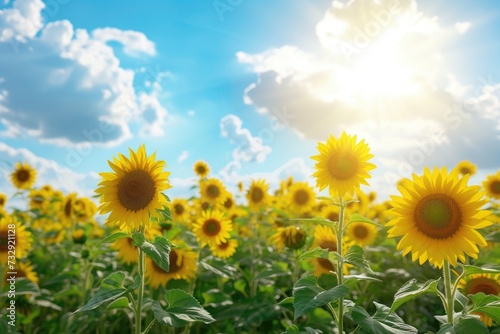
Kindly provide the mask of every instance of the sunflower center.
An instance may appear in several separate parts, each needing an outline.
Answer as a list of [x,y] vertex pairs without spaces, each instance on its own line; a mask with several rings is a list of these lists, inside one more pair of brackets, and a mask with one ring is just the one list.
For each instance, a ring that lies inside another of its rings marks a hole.
[[228,197],[224,203],[224,207],[227,209],[231,209],[233,205],[233,201],[232,199]]
[[5,198],[1,197],[0,198],[0,206],[3,206],[5,203]]
[[5,231],[0,231],[0,253],[7,253],[8,249],[8,235],[7,231],[3,230]]
[[217,198],[220,194],[220,188],[213,184],[209,184],[207,188],[207,195],[212,198]]
[[21,169],[16,172],[16,178],[21,182],[26,182],[30,177],[30,173],[29,171],[24,169]]
[[468,294],[475,294],[481,292],[485,293],[486,294],[498,295],[500,292],[500,285],[494,280],[490,279],[486,277],[479,277],[471,280],[466,290],[467,295]]
[[339,214],[335,212],[332,212],[328,214],[327,218],[331,221],[338,221],[339,219]]
[[224,250],[228,248],[229,246],[229,242],[222,242],[219,246],[218,244],[218,248],[222,250]]
[[67,200],[64,206],[64,213],[66,217],[71,217],[72,211],[72,202],[71,200]]
[[358,238],[359,239],[365,239],[368,235],[368,230],[365,226],[361,225],[356,225],[353,230],[354,236]]
[[358,163],[354,156],[348,153],[344,152],[338,152],[333,155],[328,162],[328,170],[332,177],[336,179],[342,180],[346,180],[354,176],[357,171]]
[[300,189],[295,192],[294,197],[295,203],[299,205],[304,205],[308,203],[310,197],[308,192],[307,191],[303,189]]
[[251,198],[252,202],[257,203],[261,202],[262,201],[264,197],[264,193],[262,189],[255,187],[252,190],[251,194]]
[[500,194],[500,181],[498,180],[494,180],[496,181],[491,182],[489,186],[492,193],[496,194]]
[[123,207],[128,210],[133,211],[138,211],[146,208],[153,199],[155,194],[155,183],[149,173],[143,170],[135,170],[126,174],[118,184],[118,198]]
[[204,223],[203,228],[204,232],[206,235],[213,236],[217,235],[220,231],[221,230],[221,226],[219,221],[215,219],[209,219]]
[[467,167],[461,167],[460,170],[459,170],[462,175],[470,174],[471,172],[471,170]]
[[174,205],[174,212],[178,215],[182,215],[184,212],[184,206],[181,204],[178,204]]
[[421,199],[416,205],[414,213],[414,218],[417,229],[429,237],[436,239],[445,239],[450,237],[462,226],[462,216],[460,208],[454,199],[447,195],[443,194],[431,194]]
[[204,166],[200,165],[196,167],[196,170],[198,174],[203,175],[206,173],[206,168]]

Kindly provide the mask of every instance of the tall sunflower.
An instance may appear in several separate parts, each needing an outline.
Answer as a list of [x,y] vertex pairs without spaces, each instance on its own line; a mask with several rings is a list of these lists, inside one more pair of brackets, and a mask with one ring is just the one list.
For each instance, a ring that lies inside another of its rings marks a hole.
[[359,222],[354,222],[349,224],[346,228],[346,237],[353,242],[358,245],[362,247],[367,246],[373,244],[377,236],[377,230],[376,226],[367,223]]
[[30,189],[33,185],[36,179],[37,174],[36,170],[26,163],[21,163],[17,162],[15,169],[11,174],[11,180],[15,187],[19,189]]
[[403,250],[403,256],[412,251],[412,260],[422,264],[427,261],[437,267],[441,268],[446,260],[455,267],[458,259],[465,263],[465,254],[477,259],[478,246],[486,246],[486,242],[483,236],[476,230],[493,224],[484,219],[491,212],[480,208],[486,203],[484,195],[479,186],[467,186],[469,175],[459,178],[455,169],[449,175],[445,167],[440,170],[436,167],[432,172],[426,167],[422,176],[413,174],[413,181],[409,180],[399,187],[402,196],[392,196],[392,206],[391,213],[394,217],[385,225],[391,227],[388,232],[389,237],[403,236],[397,246],[398,250]]
[[210,170],[209,165],[204,161],[198,161],[193,165],[193,169],[195,173],[195,174],[201,178],[205,178],[209,174]]
[[[26,263],[20,262],[16,263],[16,268],[15,270],[16,274],[16,278],[26,278],[34,283],[38,283],[39,279],[36,272],[34,271],[33,267],[29,261],[25,262]],[[5,273],[5,276],[7,276],[7,273]]]
[[494,174],[487,176],[486,180],[482,182],[482,184],[486,192],[487,196],[494,199],[500,199],[500,170],[495,174]]
[[[0,219],[0,264],[6,264],[8,259],[9,253],[9,245],[15,246],[15,257],[19,259],[26,257],[32,245],[32,236],[30,232],[26,230],[26,227],[19,222],[15,217],[7,215]],[[11,232],[13,224],[15,226],[14,230],[15,234],[9,233],[9,229]]]
[[475,174],[477,170],[477,166],[471,162],[467,160],[462,161],[458,162],[455,168],[458,172],[459,174],[464,175],[471,175],[471,176]]
[[99,173],[102,179],[96,192],[101,195],[100,200],[101,204],[99,210],[101,214],[111,213],[106,222],[128,232],[140,229],[141,223],[149,227],[150,217],[158,217],[157,210],[161,210],[167,203],[167,199],[161,192],[170,188],[168,177],[170,173],[163,170],[165,162],[161,160],[156,161],[156,152],[147,157],[144,144],[138,148],[137,153],[129,148],[130,158],[119,153],[119,158],[113,158],[113,162],[107,161],[114,172]]
[[74,208],[77,195],[76,193],[69,193],[63,200],[62,206],[60,211],[58,215],[60,220],[62,224],[68,227],[73,226],[71,225],[75,223],[75,208]]
[[[474,294],[481,292],[487,295],[493,295],[500,296],[500,274],[472,274],[461,279],[458,284],[458,288],[462,290],[465,295]],[[486,315],[482,313],[478,313],[480,319],[486,326],[491,327],[492,325],[492,319]]]
[[205,179],[200,181],[200,193],[201,199],[205,201],[210,205],[214,207],[215,206],[223,204],[223,203],[227,196],[227,191],[224,185],[219,179],[215,178]]
[[290,186],[287,195],[287,202],[290,206],[290,209],[298,214],[303,214],[310,211],[316,203],[315,196],[316,196],[313,188],[309,186],[307,182],[297,182]]
[[263,179],[259,179],[257,180],[252,180],[251,184],[246,194],[246,199],[247,197],[249,207],[254,210],[257,210],[265,206],[269,201],[269,196],[268,192],[269,184]]
[[166,287],[167,283],[172,279],[177,279],[191,280],[196,276],[197,266],[197,260],[198,254],[190,249],[188,248],[174,248],[170,251],[169,258],[170,267],[168,272],[159,267],[153,260],[148,257],[146,259],[146,279],[151,288],[157,288],[160,286]]
[[193,231],[197,238],[202,244],[202,247],[208,244],[210,245],[214,244],[218,245],[224,242],[231,237],[229,233],[233,229],[232,222],[228,219],[224,218],[224,213],[216,209],[208,211],[202,212],[202,217],[197,220],[193,225]]
[[316,186],[319,187],[320,191],[328,187],[332,196],[343,196],[348,193],[352,194],[359,188],[361,184],[368,185],[366,179],[371,177],[368,172],[376,167],[374,164],[367,162],[373,157],[369,150],[368,144],[363,140],[357,143],[356,141],[357,137],[348,135],[344,132],[337,140],[334,136],[330,136],[325,143],[318,143],[318,150],[320,154],[310,157],[316,161],[315,167],[316,171],[313,175],[316,179]]

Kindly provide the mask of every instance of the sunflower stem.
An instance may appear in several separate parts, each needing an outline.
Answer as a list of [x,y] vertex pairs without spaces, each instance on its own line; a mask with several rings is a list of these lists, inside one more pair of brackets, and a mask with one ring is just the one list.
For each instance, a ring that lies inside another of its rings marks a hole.
[[445,288],[445,292],[446,302],[444,306],[446,311],[448,323],[452,325],[453,325],[454,309],[454,295],[452,294],[451,277],[450,265],[448,261],[446,260],[444,261],[443,272],[444,284]]
[[[140,284],[138,288],[138,292],[136,308],[135,321],[135,330],[136,334],[141,334],[142,330],[141,328],[142,320],[142,306],[144,290],[145,278],[145,255],[141,248],[138,248],[139,252],[139,272]],[[141,224],[140,229],[140,233],[144,235],[144,224]]]
[[[342,258],[343,254],[342,249],[342,238],[344,231],[344,220],[345,208],[346,204],[344,202],[342,196],[339,199],[339,222],[337,226],[336,232],[337,242],[337,251],[340,257],[340,259],[337,264],[337,271],[338,285],[342,285],[344,280],[343,275],[343,262]],[[344,298],[342,296],[339,300],[338,310],[337,315],[338,313],[338,330],[339,334],[343,333]]]

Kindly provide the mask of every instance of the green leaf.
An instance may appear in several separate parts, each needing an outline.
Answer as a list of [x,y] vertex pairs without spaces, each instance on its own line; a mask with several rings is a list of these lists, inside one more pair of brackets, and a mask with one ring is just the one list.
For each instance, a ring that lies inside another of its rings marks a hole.
[[[157,210],[158,215],[159,213],[160,221],[163,222],[169,222],[173,221],[173,218],[170,210],[168,206],[164,206],[163,209],[159,210]],[[169,201],[168,197],[164,194],[163,194],[167,199]]]
[[463,269],[463,276],[467,276],[473,274],[481,274],[485,273],[496,274],[500,273],[500,266],[484,267],[479,267],[471,265],[459,264]]
[[360,268],[364,269],[371,273],[374,273],[370,267],[364,256],[364,252],[363,248],[358,245],[352,245],[348,250],[344,257],[346,263],[348,263]]
[[349,291],[347,287],[343,285],[339,285],[329,290],[325,290],[318,285],[317,278],[313,275],[309,275],[298,280],[295,284],[293,288],[295,319],[296,319],[303,315],[308,311],[323,306],[348,294]]
[[445,324],[441,326],[439,331],[435,334],[489,334],[488,328],[479,319],[475,318],[461,318],[457,324],[453,325],[449,324]]
[[370,224],[378,226],[380,226],[382,225],[376,222],[357,213],[354,213],[350,215],[350,218],[346,225],[346,226],[351,223],[357,222],[361,222]]
[[97,242],[96,245],[98,245],[104,243],[112,242],[123,238],[130,237],[131,237],[130,234],[129,234],[125,232],[121,231],[110,235],[103,239]]
[[139,285],[139,280],[137,275],[132,285],[131,283],[126,287],[124,286],[125,276],[125,272],[121,271],[113,273],[105,279],[104,279],[95,295],[92,297],[86,305],[73,312],[73,314],[79,312],[92,310],[107,302],[112,302],[119,298],[125,294],[136,289]]
[[318,199],[316,200],[325,201],[333,202],[333,199],[329,197],[323,196],[317,196],[316,198]]
[[282,334],[299,334],[299,329],[296,325],[292,325],[288,327],[285,332],[282,332]]
[[201,261],[200,263],[202,267],[212,272],[218,276],[225,278],[230,278],[230,276],[224,272],[216,268],[204,261]]
[[295,221],[301,221],[310,223],[314,223],[327,226],[333,228],[337,225],[337,222],[332,222],[331,220],[321,217],[316,217],[312,218],[293,218],[288,220]]
[[169,271],[169,257],[172,245],[169,240],[162,236],[156,236],[152,243],[146,241],[144,236],[141,232],[136,232],[132,237],[137,246],[145,252],[159,267],[167,272]]
[[163,325],[168,326],[181,327],[189,323],[197,321],[201,321],[207,324],[214,322],[215,320],[199,303],[196,299],[182,290],[174,289],[166,292],[165,296],[168,304],[167,308],[164,310],[158,302],[154,301],[151,305],[156,320]]
[[284,299],[277,304],[282,305],[293,304],[294,300],[294,297],[288,297]]
[[500,322],[500,297],[492,294],[487,295],[481,292],[480,292],[473,295],[469,295],[469,297],[473,303],[473,306],[470,312],[479,312],[484,314],[490,317],[496,322]]
[[327,249],[323,249],[319,247],[317,247],[313,249],[305,252],[299,257],[299,260],[303,261],[305,260],[319,258],[327,259],[333,262],[337,262],[341,257],[340,256],[337,252],[329,251]]
[[438,283],[440,280],[440,278],[436,280],[428,280],[425,284],[417,283],[417,279],[412,279],[403,285],[396,293],[394,297],[394,301],[390,309],[390,312],[393,312],[399,307],[408,301],[413,299],[425,293],[436,293]]
[[347,275],[345,276],[344,277],[344,285],[345,285],[351,288],[354,288],[355,284],[359,281],[381,282],[382,282],[382,280],[375,278],[367,276],[361,275]]
[[127,297],[123,296],[110,303],[107,307],[108,310],[122,308],[128,308],[129,306],[129,300]]
[[364,333],[381,334],[397,334],[418,333],[417,329],[409,325],[404,323],[402,319],[393,312],[391,312],[387,306],[374,302],[377,309],[373,317],[368,314],[365,309],[359,306],[354,306],[351,310],[351,315],[354,321],[359,325],[360,329],[359,333],[366,334]]

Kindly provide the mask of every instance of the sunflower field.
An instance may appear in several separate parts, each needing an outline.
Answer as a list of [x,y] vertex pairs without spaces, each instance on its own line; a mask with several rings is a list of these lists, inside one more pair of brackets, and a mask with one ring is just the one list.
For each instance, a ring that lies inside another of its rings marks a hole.
[[[37,172],[29,165],[20,161],[11,172],[11,181],[19,191],[10,197],[0,193],[0,316],[0,333],[287,333],[376,333],[462,333],[467,334],[500,333],[500,205],[500,172],[489,176],[480,184],[469,184],[469,177],[476,172],[473,162],[464,161],[453,167],[429,167],[398,182],[396,192],[386,201],[377,200],[377,190],[369,187],[370,172],[375,169],[368,142],[346,133],[319,142],[314,156],[315,172],[311,176],[316,186],[289,178],[273,190],[266,179],[254,179],[246,184],[240,183],[236,193],[229,192],[223,182],[212,174],[206,161],[197,161],[192,172],[197,175],[196,196],[189,198],[169,198],[170,173],[159,152],[148,155],[144,145],[125,154],[119,153],[108,162],[110,169],[101,173],[93,198],[82,197],[76,193],[62,193],[55,184],[34,188]],[[13,198],[26,204],[23,210],[8,204]]]

